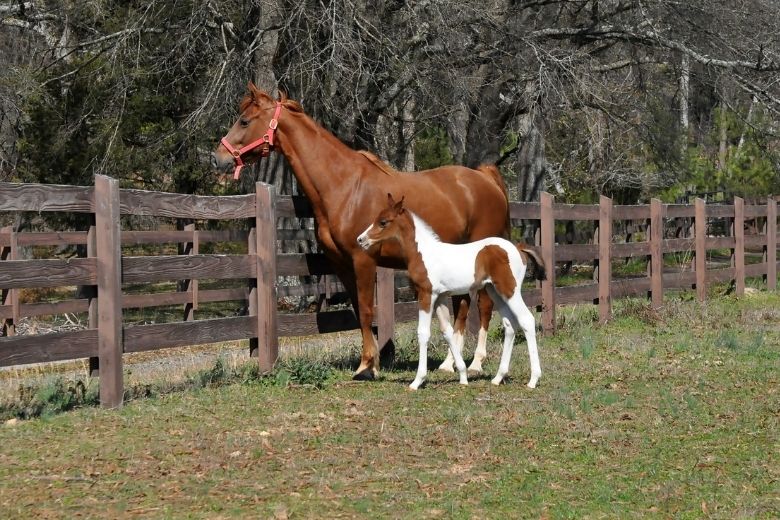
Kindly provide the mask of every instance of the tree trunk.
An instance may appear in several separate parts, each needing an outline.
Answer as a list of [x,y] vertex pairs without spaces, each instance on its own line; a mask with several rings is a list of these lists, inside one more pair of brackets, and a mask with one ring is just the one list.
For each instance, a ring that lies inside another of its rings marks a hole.
[[689,109],[688,105],[689,93],[690,67],[689,56],[683,53],[681,61],[681,71],[679,85],[680,92],[679,97],[680,136],[681,158],[684,159],[685,154],[687,147],[689,124]]

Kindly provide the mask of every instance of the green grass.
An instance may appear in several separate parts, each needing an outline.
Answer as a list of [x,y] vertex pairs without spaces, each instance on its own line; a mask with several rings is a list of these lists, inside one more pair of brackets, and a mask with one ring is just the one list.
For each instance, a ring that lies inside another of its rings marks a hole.
[[[0,427],[0,517],[141,517],[380,518],[707,518],[777,518],[780,513],[780,294],[759,293],[740,298],[723,298],[703,304],[669,299],[664,310],[654,311],[642,300],[615,301],[615,319],[600,327],[590,305],[560,308],[561,331],[555,336],[539,338],[543,375],[537,390],[527,389],[528,365],[524,342],[517,343],[510,384],[492,387],[488,376],[472,377],[470,386],[462,388],[452,374],[433,373],[426,388],[414,393],[405,389],[413,377],[417,351],[412,327],[399,328],[397,366],[372,383],[353,383],[349,378],[356,348],[286,360],[273,378],[225,378],[225,367],[216,367],[192,390],[130,401],[119,411],[85,408]],[[488,375],[495,371],[500,333],[491,332]],[[430,367],[445,356],[440,339],[435,339]]]

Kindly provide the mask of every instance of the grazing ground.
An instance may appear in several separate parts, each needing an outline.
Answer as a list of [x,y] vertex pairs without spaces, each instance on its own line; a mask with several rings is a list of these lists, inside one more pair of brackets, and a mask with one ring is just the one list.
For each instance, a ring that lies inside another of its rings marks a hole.
[[[528,364],[524,341],[517,344],[510,383],[496,388],[488,383],[496,367],[498,334],[491,332],[489,375],[475,378],[463,388],[451,374],[434,373],[426,387],[415,393],[408,391],[417,354],[411,328],[399,329],[397,365],[374,383],[352,383],[344,366],[354,359],[310,353],[299,358],[295,368],[272,377],[130,401],[119,412],[88,408],[28,421],[12,421],[0,427],[0,518],[71,517],[223,518],[241,516],[264,518],[615,518],[650,517],[778,518],[780,507],[780,294],[756,293],[739,299],[726,297],[704,304],[670,299],[662,312],[652,311],[644,301],[617,301],[614,322],[604,326],[594,324],[594,307],[571,307],[560,310],[561,332],[539,340],[543,373],[539,388],[527,389]],[[442,360],[444,352],[440,344],[433,351],[434,361]],[[318,384],[290,384],[307,377]]]

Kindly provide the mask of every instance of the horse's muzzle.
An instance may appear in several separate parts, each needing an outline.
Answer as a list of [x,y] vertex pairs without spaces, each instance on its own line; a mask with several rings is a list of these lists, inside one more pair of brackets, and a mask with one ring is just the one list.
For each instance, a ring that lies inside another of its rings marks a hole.
[[234,169],[235,165],[235,162],[232,156],[228,155],[224,158],[222,154],[218,154],[215,152],[211,152],[210,162],[212,169],[219,173],[226,173]]

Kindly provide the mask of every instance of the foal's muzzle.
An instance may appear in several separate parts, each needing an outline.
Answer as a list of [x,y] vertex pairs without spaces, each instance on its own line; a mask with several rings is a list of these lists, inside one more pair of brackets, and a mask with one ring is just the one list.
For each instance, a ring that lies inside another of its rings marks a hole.
[[360,246],[365,250],[368,250],[374,242],[367,236],[368,230],[367,230],[357,237],[357,241]]

